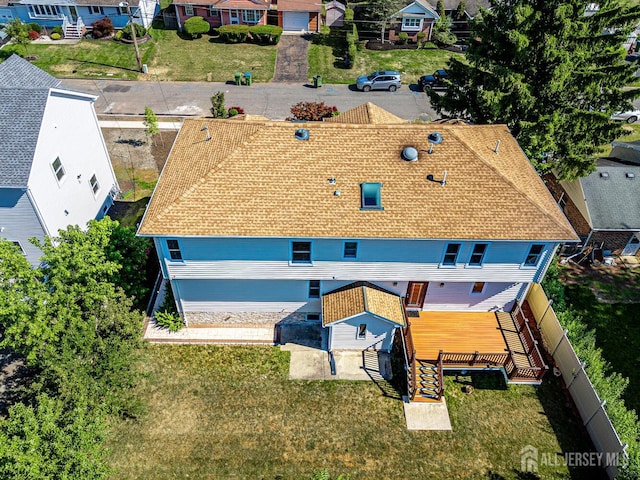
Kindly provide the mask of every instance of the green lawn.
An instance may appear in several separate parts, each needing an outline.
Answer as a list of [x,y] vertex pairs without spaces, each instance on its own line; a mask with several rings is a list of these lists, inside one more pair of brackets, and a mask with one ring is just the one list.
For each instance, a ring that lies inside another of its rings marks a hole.
[[[520,449],[529,444],[552,456],[561,451],[584,451],[586,447],[553,377],[540,388],[515,386],[505,389],[503,383],[475,382],[475,392],[466,396],[452,376],[446,379],[446,396],[454,430],[450,432],[411,432],[406,429],[401,400],[384,396],[374,382],[326,381],[291,381],[287,378],[289,353],[272,347],[183,346],[150,345],[139,367],[146,373],[136,393],[148,410],[141,420],[122,420],[115,422],[108,445],[113,479],[225,478],[290,479],[308,479],[312,473],[326,468],[332,476],[349,473],[351,479],[390,478],[435,478],[458,479],[482,478],[525,479],[520,472]],[[569,471],[563,466],[541,467],[540,478],[586,478],[585,472]]]
[[[637,367],[640,363],[640,309],[638,303],[606,303],[598,302],[588,285],[568,285],[566,291],[568,300],[582,317],[590,329],[595,329],[596,337],[596,345],[602,349],[604,358],[610,362],[613,370],[629,378],[629,385],[624,395],[625,404],[630,408],[640,412],[640,372]],[[627,301],[632,300],[638,301],[638,284],[640,272],[637,273],[629,273],[619,280],[619,298]],[[590,287],[603,290],[610,289],[616,289],[615,285],[599,283]]]
[[[149,80],[197,81],[212,81],[221,82],[233,80],[235,71],[253,71],[254,80],[264,82],[270,80],[274,73],[276,46],[261,46],[250,44],[229,45],[218,43],[208,35],[196,40],[184,40],[173,30],[159,30],[151,29],[152,40],[139,45],[142,62],[149,66],[149,75],[138,74],[137,69],[134,47],[117,41],[84,40],[74,45],[50,44],[32,44],[28,46],[28,55],[37,57],[35,65],[58,77],[79,78],[105,78]],[[6,58],[15,51],[21,55],[25,53],[22,47],[7,44],[0,52],[0,59]]]
[[376,70],[387,69],[399,70],[403,75],[402,81],[406,85],[416,82],[421,75],[429,74],[440,68],[446,68],[447,61],[451,56],[460,55],[449,51],[438,49],[428,43],[426,48],[418,50],[395,50],[383,51],[365,50],[359,51],[354,69],[344,69],[340,53],[333,46],[319,43],[311,43],[309,50],[309,76],[319,74],[323,76],[323,81],[327,83],[355,83],[356,77]]

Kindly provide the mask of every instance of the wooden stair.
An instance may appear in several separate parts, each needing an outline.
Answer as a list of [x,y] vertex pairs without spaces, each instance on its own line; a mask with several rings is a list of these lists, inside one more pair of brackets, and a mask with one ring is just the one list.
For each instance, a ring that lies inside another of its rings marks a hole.
[[[498,323],[513,362],[513,370],[506,369],[510,382],[517,383],[528,383],[539,384],[541,381],[541,377],[548,368],[541,355],[536,342],[530,329],[526,323],[526,318],[521,313],[496,312]],[[536,378],[538,374],[531,378],[532,369],[541,372],[540,378]],[[523,371],[528,373],[522,376]]]
[[434,363],[422,360],[416,360],[416,375],[415,398],[416,400],[429,401],[440,401],[442,389],[442,379],[438,370],[438,366]]

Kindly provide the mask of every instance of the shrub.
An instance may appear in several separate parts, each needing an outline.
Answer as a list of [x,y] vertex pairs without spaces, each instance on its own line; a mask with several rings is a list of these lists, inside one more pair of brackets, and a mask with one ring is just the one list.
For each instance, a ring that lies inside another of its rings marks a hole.
[[293,116],[293,119],[297,120],[312,121],[320,121],[324,118],[328,118],[339,114],[337,107],[333,106],[328,106],[323,102],[299,102],[291,107],[290,111]]
[[234,107],[230,107],[228,111],[228,116],[230,117],[235,116],[239,114],[243,114],[245,113],[242,107],[236,106],[232,106]]
[[39,38],[40,37],[39,33],[33,30],[30,30],[28,34],[29,38],[29,39],[34,40]]
[[[122,34],[122,38],[126,39],[127,40],[132,40],[131,25],[132,24],[130,24],[126,26],[121,30]],[[137,38],[140,38],[145,36],[147,32],[146,28],[141,25],[137,24],[133,24],[135,25],[135,30]]]
[[227,43],[239,43],[246,42],[248,35],[249,31],[249,27],[246,25],[224,25],[217,29],[220,35],[222,40]]
[[351,44],[348,48],[348,52],[347,57],[349,62],[348,63],[347,67],[351,69],[354,67],[357,55],[357,47],[355,44]]
[[404,45],[408,43],[408,35],[406,32],[402,32],[398,34],[399,42]]
[[157,325],[163,328],[166,328],[172,332],[175,332],[181,329],[184,325],[183,321],[178,314],[166,311],[158,311],[154,316],[156,320]]
[[354,42],[358,42],[359,40],[359,36],[356,24],[354,23],[352,27],[352,33]]
[[257,25],[249,27],[249,34],[251,35],[251,39],[256,43],[266,45],[274,45],[278,43],[282,34],[283,29],[281,27],[269,25]]
[[61,39],[61,34],[53,32],[50,36],[50,38],[53,40],[57,40]]
[[186,20],[183,27],[183,31],[189,35],[193,38],[200,38],[204,34],[209,32],[211,28],[210,24],[202,17],[198,16],[194,16]]
[[41,33],[42,29],[41,25],[40,25],[36,23],[30,23],[26,25],[30,31],[34,31],[39,34]]
[[219,91],[214,93],[210,100],[212,105],[210,110],[212,114],[213,118],[223,118],[226,116],[225,103],[224,92]]
[[63,34],[63,30],[61,26],[56,26],[52,28],[52,34],[57,34],[61,35]]
[[120,30],[116,32],[114,36],[114,39],[118,41],[122,39],[123,35],[123,32]]
[[96,39],[107,37],[113,34],[114,28],[112,21],[106,17],[97,21],[92,24],[93,29],[92,30],[92,37]]
[[344,21],[353,21],[354,17],[354,10],[350,8],[346,8],[345,10],[344,17]]

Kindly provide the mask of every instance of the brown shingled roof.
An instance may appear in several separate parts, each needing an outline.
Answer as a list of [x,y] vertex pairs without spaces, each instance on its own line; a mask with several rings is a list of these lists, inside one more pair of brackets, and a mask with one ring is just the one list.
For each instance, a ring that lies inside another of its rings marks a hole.
[[322,0],[277,0],[277,7],[278,11],[297,11],[320,12],[321,10]]
[[[362,125],[327,122],[306,124],[198,119],[188,119],[184,123],[171,152],[139,230],[140,235],[285,237],[470,239],[537,240],[577,240],[576,235],[505,125],[432,125],[426,124]],[[383,210],[361,210],[360,183],[380,181]],[[445,140],[428,154],[427,136],[437,128]],[[419,159],[413,163],[402,160],[401,152],[407,145],[418,149]],[[307,141],[295,139],[294,131],[304,127],[311,132]],[[439,181],[445,169],[447,173],[446,187],[426,179],[429,174]],[[499,139],[501,143],[498,153],[493,152]],[[336,184],[328,183],[333,176]]]
[[328,118],[323,121],[327,122],[350,124],[405,124],[409,122],[398,117],[370,102],[366,103],[341,113],[337,116]]
[[405,326],[406,322],[401,297],[366,282],[357,282],[325,294],[322,298],[322,311],[323,325],[327,325],[356,316],[363,313],[369,313],[400,326]]

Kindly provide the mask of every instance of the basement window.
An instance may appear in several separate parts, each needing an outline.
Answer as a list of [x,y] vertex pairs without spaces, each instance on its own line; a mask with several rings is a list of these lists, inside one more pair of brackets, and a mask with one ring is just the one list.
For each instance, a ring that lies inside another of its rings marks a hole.
[[361,209],[366,210],[383,210],[381,203],[381,191],[382,183],[361,183]]

